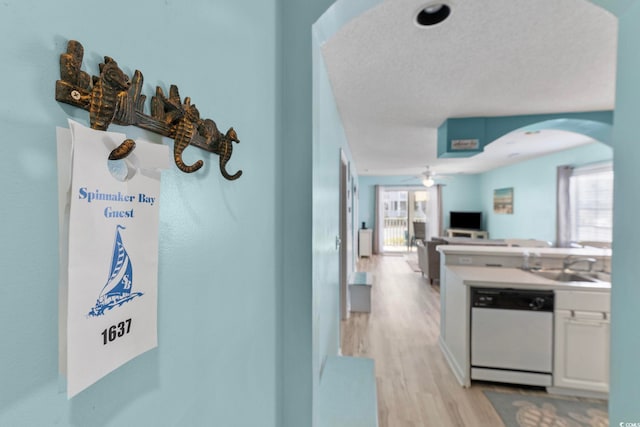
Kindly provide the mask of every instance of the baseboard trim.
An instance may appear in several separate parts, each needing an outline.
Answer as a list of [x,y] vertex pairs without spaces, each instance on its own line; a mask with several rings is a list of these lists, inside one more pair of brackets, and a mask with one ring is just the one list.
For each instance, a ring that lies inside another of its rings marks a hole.
[[552,394],[564,396],[578,397],[595,399],[608,400],[609,398],[609,393],[585,390],[567,388],[559,387],[547,387],[546,389],[549,394]]

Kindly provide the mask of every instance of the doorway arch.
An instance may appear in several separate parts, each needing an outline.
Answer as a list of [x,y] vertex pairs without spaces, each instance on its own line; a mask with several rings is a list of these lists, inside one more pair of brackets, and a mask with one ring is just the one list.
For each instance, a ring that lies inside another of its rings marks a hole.
[[[640,393],[640,369],[637,363],[637,356],[640,352],[640,335],[633,332],[634,325],[640,324],[640,312],[635,301],[640,301],[640,286],[636,283],[640,274],[636,245],[640,240],[640,229],[637,225],[637,213],[640,209],[640,193],[634,190],[640,180],[640,170],[637,166],[637,161],[640,157],[640,145],[637,140],[637,113],[640,109],[640,82],[637,77],[640,73],[640,54],[635,52],[634,45],[640,36],[640,30],[636,24],[640,19],[640,0],[584,0],[596,4],[619,18],[619,40],[615,119],[610,142],[615,140],[615,151],[614,170],[616,174],[614,213],[614,237],[615,241],[613,266],[615,286],[612,290],[612,360],[616,361],[611,367],[610,418],[611,425],[617,425],[621,422],[637,422],[640,418],[640,412],[636,409],[637,397]],[[317,72],[323,65],[319,47],[344,25],[355,17],[380,4],[383,0],[337,0],[314,25],[314,87],[317,79]],[[317,109],[314,102],[314,118]],[[594,139],[601,140],[602,136]]]

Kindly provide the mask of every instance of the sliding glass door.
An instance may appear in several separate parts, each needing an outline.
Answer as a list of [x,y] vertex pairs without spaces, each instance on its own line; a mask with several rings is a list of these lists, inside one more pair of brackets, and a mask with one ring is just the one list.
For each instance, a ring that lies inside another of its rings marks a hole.
[[403,252],[414,250],[413,242],[415,235],[414,222],[425,222],[427,217],[427,209],[428,195],[426,190],[398,189],[385,189],[382,195],[382,204],[381,209],[383,217],[382,227],[383,247],[383,252],[387,253],[392,252]]

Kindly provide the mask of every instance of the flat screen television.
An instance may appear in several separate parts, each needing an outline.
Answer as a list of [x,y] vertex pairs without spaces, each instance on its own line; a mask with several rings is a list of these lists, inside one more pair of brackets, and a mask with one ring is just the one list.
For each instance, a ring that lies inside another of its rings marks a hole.
[[450,211],[450,228],[455,229],[481,230],[482,228],[481,222],[482,222],[482,212],[459,212]]

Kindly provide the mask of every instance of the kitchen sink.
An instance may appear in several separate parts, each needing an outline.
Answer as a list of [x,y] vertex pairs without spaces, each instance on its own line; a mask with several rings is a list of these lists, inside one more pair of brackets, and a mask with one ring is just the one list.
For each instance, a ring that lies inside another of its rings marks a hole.
[[580,273],[580,275],[584,276],[591,279],[598,281],[611,282],[611,277],[610,273],[600,272],[587,272],[583,273]]
[[596,282],[597,279],[587,276],[588,273],[582,274],[560,270],[529,270],[530,273],[541,277],[560,282]]

